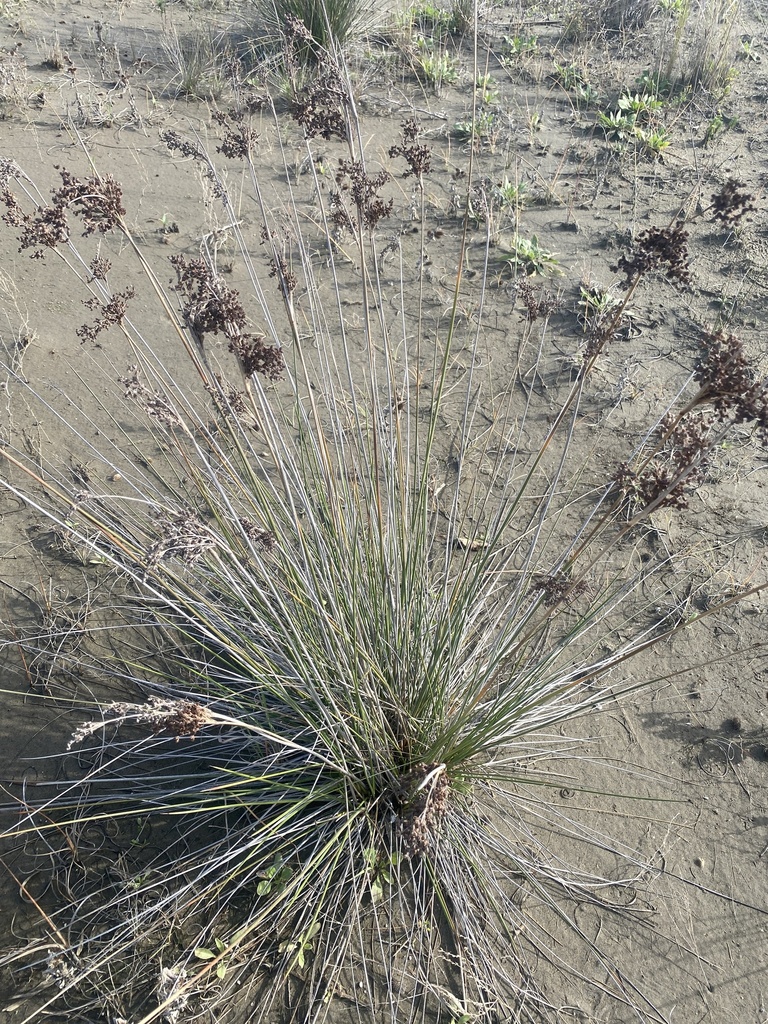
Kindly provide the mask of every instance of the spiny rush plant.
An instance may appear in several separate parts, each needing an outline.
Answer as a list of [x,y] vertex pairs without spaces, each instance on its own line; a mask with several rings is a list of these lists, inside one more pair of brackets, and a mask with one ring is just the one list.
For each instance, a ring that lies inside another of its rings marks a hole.
[[283,49],[286,33],[294,58],[304,65],[317,63],[326,51],[349,45],[376,21],[376,11],[370,0],[254,0],[253,6],[261,24],[271,40],[278,48]]
[[[148,1024],[214,1012],[217,1018],[320,1021],[344,1005],[358,1018],[382,1021],[555,1020],[558,1002],[536,973],[539,962],[595,985],[649,1020],[664,1019],[575,920],[577,902],[619,911],[621,885],[638,882],[648,867],[631,847],[590,828],[550,796],[573,781],[578,745],[562,728],[643,684],[624,674],[626,664],[718,607],[692,615],[683,599],[655,616],[654,582],[669,565],[669,555],[635,568],[629,553],[638,529],[661,507],[681,507],[729,429],[747,422],[768,433],[768,398],[735,336],[707,333],[687,388],[606,480],[589,472],[572,445],[590,375],[621,325],[631,296],[649,274],[686,282],[688,229],[682,222],[645,231],[619,263],[624,299],[576,334],[580,360],[552,418],[538,417],[532,392],[509,388],[497,399],[494,431],[478,415],[490,241],[474,318],[461,320],[462,270],[457,271],[449,312],[430,316],[423,268],[413,281],[397,235],[394,272],[377,245],[377,226],[393,214],[389,171],[366,164],[357,116],[344,74],[331,66],[293,105],[311,159],[317,136],[342,153],[332,193],[315,178],[311,219],[293,191],[283,219],[272,217],[255,172],[249,101],[218,117],[223,157],[242,161],[262,221],[263,271],[213,161],[199,143],[168,131],[165,144],[200,167],[227,219],[250,284],[246,298],[225,283],[211,254],[172,257],[174,281],[167,289],[128,228],[120,184],[107,174],[61,175],[49,199],[12,160],[0,165],[4,221],[16,231],[21,249],[76,275],[95,318],[82,327],[80,382],[94,404],[87,414],[56,386],[37,390],[10,364],[9,393],[26,393],[68,438],[69,454],[91,468],[77,477],[45,452],[38,463],[5,438],[6,486],[93,560],[115,570],[102,626],[89,629],[70,670],[77,677],[111,682],[119,698],[75,702],[76,727],[58,780],[26,788],[6,835],[46,852],[78,875],[55,902],[38,898],[41,932],[3,960],[17,979],[50,980],[25,1020],[61,1012]],[[111,285],[110,246],[131,254],[168,331],[142,330],[133,312],[135,290]],[[389,152],[392,170],[411,179],[422,205],[420,247],[427,245],[424,188],[431,160],[413,121]],[[543,368],[545,331],[557,303],[523,277],[518,283],[523,343]],[[732,182],[709,210],[725,224],[741,216],[750,199]],[[117,832],[111,864],[95,869],[89,835],[106,822]],[[581,943],[593,967],[566,957],[563,935]],[[471,154],[460,252],[467,245],[473,158]],[[584,847],[592,866],[567,865],[565,850]],[[760,582],[722,599],[720,607],[760,589]],[[145,459],[140,438],[150,437],[157,455]],[[620,873],[599,866],[617,856]]]

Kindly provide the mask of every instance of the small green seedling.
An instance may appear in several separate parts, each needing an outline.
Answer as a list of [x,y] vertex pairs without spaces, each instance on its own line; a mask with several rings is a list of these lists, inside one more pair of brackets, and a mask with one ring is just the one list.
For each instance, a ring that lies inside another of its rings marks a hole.
[[443,1001],[450,1014],[450,1020],[451,1024],[474,1024],[478,1021],[479,1017],[477,1013],[470,1010],[465,1003],[456,998],[453,994],[443,988],[441,995]]
[[521,270],[528,276],[562,273],[556,254],[544,249],[540,244],[537,235],[533,234],[529,239],[518,235],[515,238],[512,251],[504,255],[504,259],[512,268]]
[[267,895],[273,892],[277,894],[282,891],[285,887],[292,874],[291,868],[284,862],[283,858],[278,855],[274,859],[273,863],[263,874],[262,880],[257,885],[256,891],[259,896]]
[[[207,947],[197,947],[194,951],[194,955],[197,959],[205,961],[212,960],[228,951],[228,946],[219,938],[215,936],[213,948]],[[219,979],[223,979],[226,975],[227,969],[226,961],[222,960],[216,965],[216,974]]]
[[370,881],[371,898],[374,905],[380,902],[384,895],[384,885],[392,886],[394,878],[394,871],[400,860],[399,854],[395,852],[386,857],[381,858],[374,847],[369,847],[363,852]]
[[477,114],[474,120],[469,119],[456,122],[453,129],[454,136],[463,141],[477,141],[494,138],[498,129],[498,120],[495,114],[489,111],[481,110]]
[[160,225],[159,232],[164,235],[179,233],[179,227],[177,222],[173,219],[169,213],[164,213],[160,219]]
[[705,146],[710,144],[722,133],[728,130],[733,130],[739,126],[739,119],[736,117],[731,117],[724,115],[719,109],[709,122],[703,140]]
[[410,27],[414,28],[417,32],[440,35],[449,33],[451,26],[451,13],[446,9],[440,7],[433,3],[426,2],[411,7],[405,12],[404,19]]
[[672,84],[668,77],[664,76],[660,71],[652,70],[646,70],[642,74],[636,81],[635,85],[636,91],[641,94],[648,94],[655,98],[668,97],[672,91]]
[[496,199],[500,207],[508,209],[518,210],[527,204],[529,198],[528,185],[524,182],[518,182],[512,181],[505,175],[502,181],[494,186],[494,191]]
[[635,136],[635,119],[634,115],[625,114],[620,111],[613,111],[609,112],[599,111],[597,123],[609,141],[621,143]]
[[458,76],[458,61],[447,54],[431,52],[424,42],[423,51],[415,59],[415,70],[418,77],[430,85],[437,94],[444,85],[456,83]]
[[577,304],[578,310],[578,319],[585,333],[599,326],[608,320],[620,304],[620,299],[609,289],[596,284],[582,283],[580,287],[580,296]]
[[478,76],[476,84],[476,89],[478,90],[481,103],[488,105],[497,103],[499,98],[499,92],[494,86],[493,78],[489,75]]
[[752,37],[742,37],[739,53],[740,59],[759,63],[762,57],[756,51],[758,44],[756,40]]
[[659,9],[663,12],[677,19],[686,18],[690,8],[690,0],[658,0]]
[[669,132],[664,127],[656,130],[648,130],[636,129],[636,135],[637,139],[644,144],[648,152],[659,159],[671,143],[671,138]]
[[287,940],[281,943],[278,948],[280,953],[294,953],[293,958],[289,967],[289,971],[296,967],[303,970],[306,960],[306,954],[314,948],[314,938],[320,929],[320,922],[314,922],[308,929],[295,940]]
[[145,886],[149,881],[153,873],[149,871],[142,874],[139,874],[131,878],[126,881],[126,887],[132,891],[137,891]]
[[555,61],[552,78],[565,89],[572,94],[576,101],[577,106],[582,105],[589,106],[598,102],[598,92],[587,79],[582,69],[575,65],[561,65]]
[[561,65],[555,61],[554,66],[554,71],[552,76],[564,89],[569,90],[575,89],[578,86],[582,86],[586,84],[586,80],[581,69],[575,65]]
[[581,284],[580,289],[580,296],[578,304],[584,316],[588,318],[604,316],[619,304],[619,299],[613,294],[609,288],[604,288],[597,285],[589,285]]
[[538,49],[538,43],[536,35],[517,35],[513,36],[504,36],[502,41],[501,58],[502,63],[508,62],[512,58],[516,58],[535,53]]
[[578,105],[582,104],[588,106],[597,104],[599,99],[599,95],[596,89],[588,82],[577,83],[572,90]]
[[619,111],[640,121],[647,121],[650,115],[663,105],[663,101],[647,92],[633,94],[628,92],[620,97],[617,104]]

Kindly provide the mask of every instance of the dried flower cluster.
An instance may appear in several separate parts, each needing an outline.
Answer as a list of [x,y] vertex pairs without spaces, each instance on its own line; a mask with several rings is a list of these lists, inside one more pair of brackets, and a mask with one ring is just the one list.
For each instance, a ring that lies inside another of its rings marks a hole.
[[451,787],[444,764],[419,764],[400,779],[400,790],[398,794],[398,815],[407,855],[417,858],[426,854],[439,831],[441,821],[449,807]]
[[527,322],[534,322],[539,319],[548,317],[561,308],[562,304],[561,299],[542,288],[535,288],[526,277],[521,277],[515,282],[514,295],[521,300],[525,308]]
[[413,175],[419,178],[429,173],[431,169],[431,151],[424,145],[416,142],[419,131],[417,122],[412,117],[401,122],[402,136],[402,143],[391,147],[388,152],[390,157],[402,156],[408,164],[408,168],[403,174],[404,179]]
[[744,350],[742,342],[732,334],[719,331],[704,334],[701,340],[702,353],[697,363],[693,379],[701,386],[699,401],[711,403],[719,420],[740,423],[754,422],[763,440],[768,440],[768,381],[758,379]]
[[251,519],[247,517],[239,517],[238,521],[245,535],[254,547],[265,553],[273,551],[276,546],[276,540],[275,536],[271,531],[263,529]]
[[38,207],[34,215],[26,214],[14,194],[6,189],[0,198],[7,209],[2,218],[10,227],[22,229],[18,237],[19,243],[19,252],[32,247],[31,259],[42,259],[46,248],[50,249],[69,240],[69,232],[66,211],[64,206]]
[[623,256],[619,259],[617,269],[625,275],[624,287],[631,287],[640,277],[659,269],[669,280],[683,285],[688,283],[690,278],[687,242],[689,236],[683,221],[679,221],[667,228],[650,228],[640,234],[635,240],[631,257]]
[[354,232],[355,222],[349,213],[345,204],[341,191],[332,190],[329,194],[329,215],[337,236],[350,232]]
[[128,375],[118,378],[119,383],[125,388],[125,397],[135,400],[146,413],[152,418],[166,426],[173,428],[183,428],[184,423],[166,396],[159,392],[153,391],[140,380],[140,372],[138,366],[134,365],[128,368]]
[[[701,339],[701,353],[694,374],[700,390],[684,412],[676,417],[670,413],[659,422],[655,453],[636,469],[625,463],[618,467],[614,480],[621,493],[630,500],[636,509],[669,507],[686,509],[690,492],[705,479],[712,452],[729,425],[753,422],[763,443],[768,442],[768,381],[758,379],[738,337],[721,331],[704,334]],[[714,414],[699,411],[701,405],[712,405]]]
[[224,418],[233,418],[242,425],[255,430],[259,429],[258,421],[252,409],[246,401],[245,395],[219,374],[214,374],[216,385],[208,383],[204,385],[206,390],[213,400],[218,411]]
[[94,280],[105,281],[112,266],[111,262],[106,258],[96,254],[90,262],[89,266]]
[[117,226],[126,211],[122,204],[122,188],[112,175],[96,176],[81,180],[72,175],[65,169],[61,169],[62,186],[51,194],[55,204],[64,205],[79,217],[85,226],[84,236],[95,232],[106,234]]
[[232,336],[242,333],[246,324],[246,314],[239,297],[239,293],[227,287],[203,258],[190,259],[180,254],[169,257],[177,275],[177,283],[172,287],[183,296],[183,312],[185,321],[201,343],[207,334]]
[[171,152],[177,152],[183,157],[191,158],[203,164],[203,176],[210,185],[214,197],[223,201],[228,206],[228,197],[225,189],[221,181],[218,177],[207,156],[205,151],[199,143],[194,143],[184,139],[174,130],[167,130],[160,133],[160,138]]
[[[106,304],[102,304],[94,297],[83,303],[88,309],[100,309],[100,316],[92,325],[83,325],[76,329],[76,335],[81,339],[81,343],[88,341],[95,343],[99,334],[111,326],[122,324],[127,312],[128,301],[135,296],[135,289],[131,285],[123,291],[115,293]],[[93,271],[93,262],[90,267]]]
[[279,380],[285,368],[285,364],[281,348],[266,343],[263,336],[250,334],[241,334],[230,340],[229,349],[237,358],[244,376],[248,377],[258,374],[273,382]]
[[194,738],[205,724],[213,724],[215,720],[209,711],[198,703],[185,700],[174,700],[153,695],[148,698],[147,704],[138,704],[125,702],[113,702],[103,707],[104,718],[98,722],[83,723],[73,733],[67,746],[67,751],[109,724],[120,725],[128,720],[149,725],[155,735],[163,731],[168,731],[178,739],[184,737]]
[[358,222],[373,230],[383,218],[390,214],[394,205],[394,199],[385,200],[379,196],[379,190],[390,180],[390,175],[385,170],[374,176],[367,175],[362,161],[352,160],[339,160],[339,169],[334,177],[341,193],[348,193],[357,212]]
[[156,710],[153,716],[147,716],[146,721],[152,725],[153,733],[157,734],[162,731],[166,731],[175,736],[177,741],[183,737],[194,738],[203,726],[212,722],[210,714],[203,706],[195,702],[187,701],[169,701],[164,702],[168,707]]
[[544,596],[544,604],[546,608],[551,608],[565,601],[571,602],[586,593],[587,585],[585,581],[574,582],[568,573],[562,572],[537,576],[535,582],[535,589],[541,591]]
[[296,289],[298,282],[296,275],[290,268],[288,260],[285,254],[288,248],[288,238],[284,237],[282,252],[278,249],[275,243],[276,237],[276,232],[270,232],[265,226],[262,230],[262,244],[269,244],[271,251],[269,258],[270,272],[270,277],[277,278],[281,289],[290,294]]
[[194,563],[207,552],[214,549],[217,545],[218,541],[214,533],[193,514],[185,511],[171,514],[161,514],[160,519],[161,535],[150,548],[147,554],[147,566],[156,567],[160,561],[175,556],[187,563]]
[[633,513],[651,506],[655,509],[666,507],[687,509],[690,494],[705,478],[714,441],[713,429],[714,419],[701,413],[690,413],[677,422],[669,415],[660,421],[657,435],[659,439],[657,452],[637,471],[624,462],[620,465],[614,477],[618,490],[631,502]]
[[746,192],[740,192],[739,189],[744,188],[744,183],[730,177],[720,190],[712,196],[712,216],[730,229],[736,227],[741,220],[747,213],[755,210],[754,196]]
[[266,344],[263,336],[251,334],[247,329],[247,317],[237,291],[226,286],[203,258],[189,259],[178,253],[169,259],[177,274],[177,283],[172,287],[182,295],[184,320],[201,345],[207,334],[223,334],[229,338],[229,349],[236,355],[245,377],[259,372],[271,380],[279,379],[285,366],[281,348]]
[[[491,217],[494,203],[492,187],[492,182],[487,176],[471,184],[466,198],[469,215],[480,223],[487,223]],[[462,202],[459,197],[459,204],[456,208],[460,214]],[[460,190],[457,194],[457,199],[460,195]]]
[[70,235],[67,213],[78,216],[84,225],[83,235],[88,235],[97,232],[105,234],[119,225],[126,211],[122,204],[122,190],[120,185],[111,175],[95,176],[80,180],[65,169],[58,169],[63,184],[51,193],[51,205],[46,207],[38,206],[33,214],[27,214],[7,185],[14,174],[14,167],[6,161],[0,171],[1,192],[0,198],[6,209],[2,219],[12,227],[21,230],[19,237],[19,252],[33,248],[32,259],[44,258],[44,250],[68,242]]
[[582,352],[583,357],[582,372],[586,372],[590,362],[594,357],[603,351],[610,342],[614,340],[622,324],[622,319],[618,313],[608,314],[609,315],[591,317],[586,326],[585,335],[585,342]]
[[164,130],[160,132],[160,138],[171,152],[178,152],[181,156],[196,159],[204,159],[205,155],[202,149],[198,143],[193,143],[184,139],[175,130]]
[[0,193],[5,193],[9,188],[12,179],[26,179],[27,177],[17,163],[11,159],[6,157],[0,157]]
[[308,62],[314,63],[313,58],[317,55],[318,44],[307,25],[296,14],[290,13],[283,20],[282,29],[283,55],[287,69],[291,78],[294,79],[301,74],[302,69]]
[[212,115],[214,122],[223,128],[223,136],[221,144],[215,149],[229,159],[249,159],[252,151],[259,139],[258,133],[246,122],[244,112],[240,110],[232,109],[226,112],[214,111]]
[[335,137],[346,142],[348,135],[346,114],[347,92],[337,70],[331,68],[320,73],[313,81],[298,92],[291,103],[291,113],[294,119],[303,129],[307,140],[320,136],[328,140]]

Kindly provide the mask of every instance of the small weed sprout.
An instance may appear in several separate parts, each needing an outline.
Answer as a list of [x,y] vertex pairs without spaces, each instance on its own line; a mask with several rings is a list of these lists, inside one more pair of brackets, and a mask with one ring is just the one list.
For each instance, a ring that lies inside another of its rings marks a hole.
[[227,953],[228,949],[227,945],[219,938],[215,937],[212,947],[199,946],[194,949],[194,956],[199,960],[205,961],[218,960],[216,967],[216,975],[221,981],[225,978],[227,971],[227,966],[225,960],[221,959]]
[[479,101],[485,105],[491,105],[497,103],[499,99],[499,93],[491,76],[486,74],[478,77],[475,88],[477,92]]
[[739,52],[739,57],[743,60],[756,63],[760,63],[762,58],[758,51],[759,47],[759,42],[753,37],[742,37]]
[[584,69],[576,65],[564,65],[554,62],[554,69],[550,77],[569,93],[577,108],[582,106],[587,107],[594,105],[598,102],[599,92],[589,80]]
[[524,181],[511,181],[506,174],[501,181],[494,186],[495,199],[502,210],[512,211],[516,214],[530,202],[530,190],[528,184]]
[[668,130],[664,128],[659,128],[661,129],[648,131],[642,130],[638,131],[638,138],[645,146],[648,153],[655,157],[660,158],[665,151],[672,143],[672,137]]
[[635,137],[636,127],[634,116],[617,111],[604,112],[599,111],[597,124],[601,129],[606,139],[612,142],[623,143]]
[[581,68],[575,65],[562,65],[557,62],[554,62],[553,78],[566,90],[570,90],[584,84],[586,80]]
[[404,15],[408,27],[418,35],[424,37],[440,37],[450,34],[454,28],[451,13],[449,9],[430,2],[426,2],[408,8]]
[[663,105],[663,101],[655,94],[644,91],[636,93],[627,92],[622,94],[617,101],[617,109],[610,111],[598,111],[597,124],[606,138],[620,147],[629,142],[633,141],[641,145],[642,149],[653,157],[660,158],[672,141],[669,131],[659,122],[656,113]]
[[[636,82],[636,89],[642,93],[646,93],[655,98],[667,98],[671,97],[673,90],[671,81],[667,78],[658,70],[646,70],[639,77]],[[684,91],[679,98],[682,99],[686,96]]]
[[523,35],[507,36],[505,35],[502,40],[501,54],[500,58],[503,63],[508,63],[521,57],[535,54],[538,50],[538,38],[534,35]]
[[483,13],[483,3],[476,4],[474,0],[452,0],[449,6],[442,6],[428,0],[407,8],[403,19],[408,27],[418,33],[440,40],[449,35],[462,35],[474,31],[475,16],[481,17]]
[[458,140],[478,144],[485,142],[494,144],[500,130],[500,120],[497,114],[488,110],[480,109],[473,118],[469,118],[455,122],[453,128],[453,134]]
[[629,92],[621,95],[617,102],[618,109],[626,115],[633,118],[639,123],[648,123],[653,113],[663,106],[663,101],[656,96],[646,92],[633,94]]
[[413,64],[416,75],[422,81],[431,86],[435,93],[439,94],[445,85],[455,84],[459,77],[459,60],[446,53],[433,51],[425,39],[418,39],[416,44],[417,48]]
[[726,115],[719,109],[709,121],[706,127],[703,139],[703,143],[705,146],[709,145],[725,132],[738,129],[739,125],[739,117]]
[[529,239],[517,234],[514,239],[511,251],[504,252],[502,257],[516,273],[519,269],[527,276],[543,276],[563,273],[559,261],[555,254],[543,248],[539,242],[537,235],[533,234]]
[[597,320],[603,320],[619,306],[621,300],[611,289],[588,283],[582,283],[580,287],[580,294],[578,305],[585,322]]

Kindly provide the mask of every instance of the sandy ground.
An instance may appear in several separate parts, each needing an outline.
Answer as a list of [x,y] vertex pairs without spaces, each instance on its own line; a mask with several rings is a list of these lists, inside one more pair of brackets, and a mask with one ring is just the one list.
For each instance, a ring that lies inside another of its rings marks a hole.
[[[615,97],[655,63],[659,30],[629,33],[626,40],[561,42],[557,25],[533,16],[519,33],[538,35],[538,51],[500,64],[503,34],[514,34],[511,10],[483,35],[493,92],[494,130],[476,149],[476,176],[524,181],[533,200],[522,213],[522,228],[555,254],[563,272],[550,286],[563,292],[565,310],[553,320],[552,348],[543,379],[527,378],[547,412],[549,389],[568,377],[580,281],[609,285],[612,265],[634,233],[700,205],[732,174],[754,194],[756,208],[737,240],[702,220],[693,235],[693,284],[687,291],[645,286],[632,305],[632,331],[612,347],[594,383],[586,415],[607,428],[592,442],[606,464],[684,381],[695,357],[696,328],[722,318],[758,359],[768,358],[763,324],[768,280],[764,156],[768,137],[765,32],[758,15],[744,13],[733,44],[735,74],[728,94],[715,100],[697,93],[664,112],[672,140],[661,163],[629,145],[621,151],[593,129],[596,113],[556,80],[555,64],[578,67],[597,94]],[[757,1024],[768,1019],[768,735],[768,670],[763,652],[765,600],[757,598],[704,623],[670,649],[631,669],[636,678],[697,666],[603,715],[596,727],[602,750],[636,772],[622,788],[651,802],[563,794],[562,799],[584,804],[590,817],[669,871],[643,894],[642,920],[613,923],[610,949],[616,961],[676,1024]],[[236,11],[197,10],[132,0],[116,3],[6,3],[0,29],[0,156],[14,158],[41,186],[55,183],[55,164],[87,174],[84,149],[100,170],[122,180],[130,224],[163,277],[170,252],[197,253],[201,237],[215,228],[194,164],[170,156],[157,134],[168,127],[215,137],[210,115],[214,100],[178,97],[179,75],[161,44],[232,24]],[[447,302],[456,247],[438,240],[459,234],[451,203],[469,148],[453,127],[469,113],[473,86],[464,49],[459,80],[435,95],[393,59],[367,57],[360,78],[361,123],[373,157],[392,145],[403,117],[415,111],[436,158],[427,208],[439,238],[430,250],[433,309]],[[742,442],[728,448],[685,512],[659,514],[650,543],[673,550],[695,535],[713,596],[761,572],[768,508],[765,486],[766,452],[749,443],[746,430]],[[42,389],[51,379],[89,413],[97,354],[85,351],[73,331],[89,317],[72,297],[71,280],[18,253],[10,230],[0,234],[5,317],[0,326],[6,356]],[[0,493],[1,621],[20,639],[47,614],[77,616],[98,582],[99,568],[78,563],[77,553],[56,550],[48,528],[33,507]],[[60,750],[71,730],[68,681],[52,671],[53,657],[33,665],[12,645],[3,652],[0,778],[12,794],[52,769],[45,756]],[[486,316],[488,377],[526,373],[526,356],[516,353],[509,272],[501,265]],[[19,446],[76,461],[80,456],[58,450],[56,426],[9,383],[0,395],[3,428]],[[561,1011],[563,1021],[625,1022],[628,1011],[576,991]],[[29,909],[12,877],[0,877],[0,936],[30,927]],[[281,173],[275,129],[263,124],[260,175],[265,187]],[[296,126],[284,132],[289,156],[302,166]],[[586,907],[578,921],[588,933],[604,926]],[[22,857],[10,860],[17,878],[30,869]],[[484,230],[480,227],[467,259],[471,269]],[[0,1020],[22,1020],[22,1010],[0,1010]],[[469,285],[466,316],[470,324],[476,299]],[[501,245],[514,231],[508,222],[500,226]],[[741,37],[752,40],[749,54],[738,46]],[[15,989],[1,1005],[15,1005]]]

